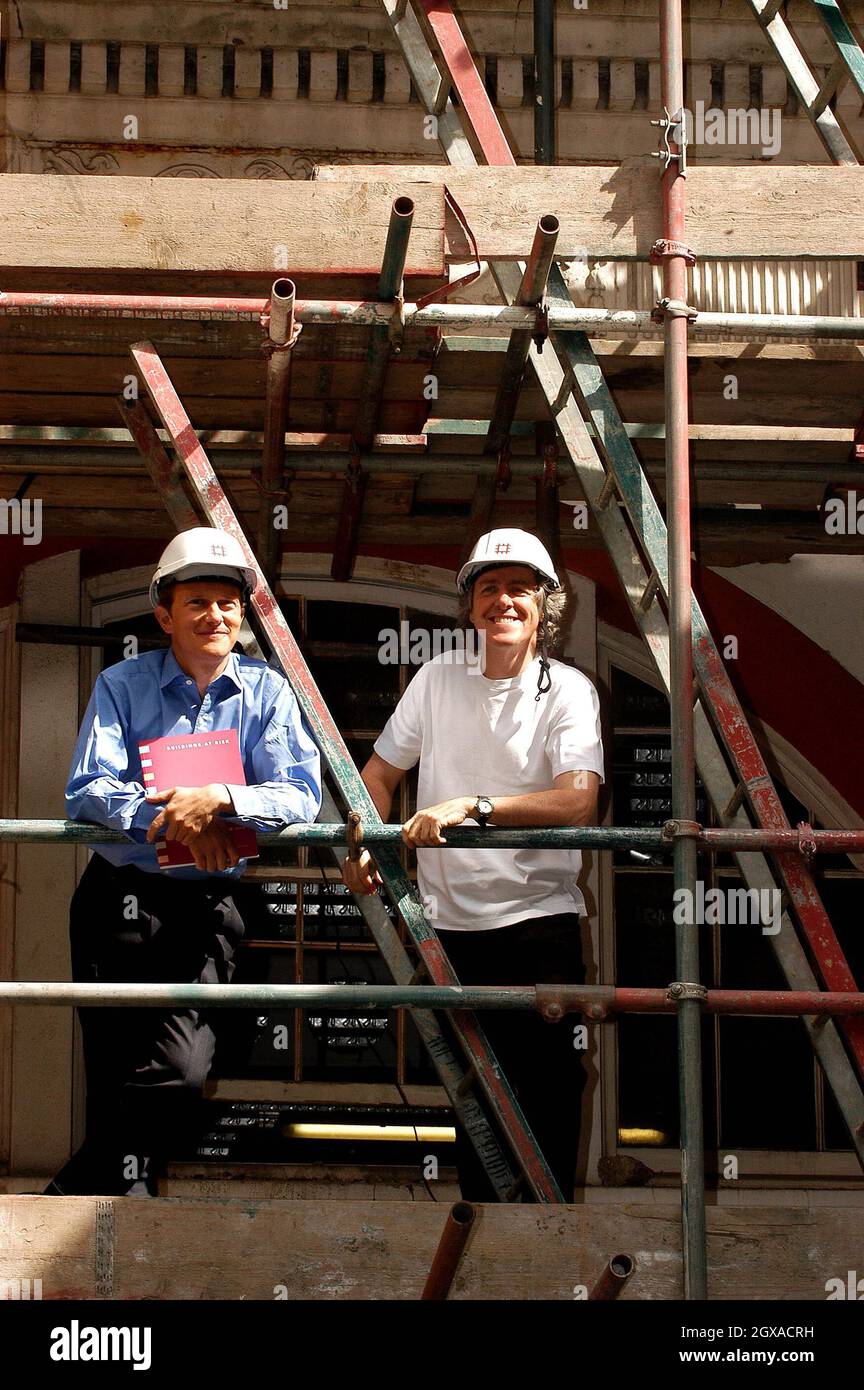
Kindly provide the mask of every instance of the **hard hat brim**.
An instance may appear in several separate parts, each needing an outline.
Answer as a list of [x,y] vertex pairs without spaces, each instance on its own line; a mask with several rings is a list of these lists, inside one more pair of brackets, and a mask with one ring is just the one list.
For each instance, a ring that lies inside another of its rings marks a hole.
[[528,561],[519,559],[511,561],[503,560],[491,561],[487,560],[469,561],[460,570],[457,576],[457,591],[461,594],[465,593],[482,571],[507,567],[525,567],[533,570],[548,591],[553,592],[561,589],[561,584],[556,575],[547,573]]
[[212,564],[200,562],[182,567],[179,571],[151,581],[150,596],[151,606],[155,607],[159,602],[159,589],[168,584],[204,580],[212,582],[222,579],[235,583],[244,591],[244,598],[254,593],[257,582],[256,572],[252,568]]

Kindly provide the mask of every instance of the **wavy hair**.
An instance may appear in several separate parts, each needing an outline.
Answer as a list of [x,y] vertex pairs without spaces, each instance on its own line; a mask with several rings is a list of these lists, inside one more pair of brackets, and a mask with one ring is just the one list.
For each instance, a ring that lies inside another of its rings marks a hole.
[[[539,609],[540,625],[538,632],[538,647],[540,632],[545,632],[546,648],[551,655],[558,650],[563,639],[568,613],[569,597],[563,589],[551,592],[542,587],[534,597]],[[460,626],[466,630],[471,630],[470,610],[472,605],[473,590],[475,579],[465,593],[459,595],[457,615]]]

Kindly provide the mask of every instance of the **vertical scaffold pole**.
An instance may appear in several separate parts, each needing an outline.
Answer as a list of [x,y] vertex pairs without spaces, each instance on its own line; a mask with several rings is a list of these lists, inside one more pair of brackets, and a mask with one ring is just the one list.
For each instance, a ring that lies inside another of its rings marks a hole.
[[[692,611],[688,369],[687,265],[694,260],[685,243],[686,133],[684,123],[682,0],[661,0],[661,93],[668,145],[662,177],[664,239],[655,249],[663,264],[665,369],[666,473],[671,700],[672,808],[676,821],[696,821]],[[685,1299],[707,1298],[705,1206],[698,928],[692,910],[676,928],[676,973],[683,988],[677,1005],[684,1291]],[[674,886],[686,893],[684,902],[696,903],[697,846],[692,836],[678,836],[674,849]]]
[[554,165],[556,161],[555,105],[556,91],[555,24],[555,0],[533,0],[534,62],[535,85],[534,90],[534,161],[540,165]]

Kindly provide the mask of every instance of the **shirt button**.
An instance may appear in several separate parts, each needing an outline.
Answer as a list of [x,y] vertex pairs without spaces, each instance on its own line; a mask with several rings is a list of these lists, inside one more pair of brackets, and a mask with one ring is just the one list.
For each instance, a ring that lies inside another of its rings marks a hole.
[[192,680],[188,678],[186,682],[187,686],[192,684]]

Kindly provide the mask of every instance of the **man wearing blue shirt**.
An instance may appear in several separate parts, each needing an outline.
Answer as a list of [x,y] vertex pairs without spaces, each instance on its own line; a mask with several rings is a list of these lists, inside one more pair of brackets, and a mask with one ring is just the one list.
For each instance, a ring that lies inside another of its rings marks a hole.
[[[255,577],[234,537],[206,526],[178,534],[163,553],[149,592],[158,622],[171,641],[170,650],[148,652],[108,668],[97,679],[77,740],[66,792],[68,817],[124,831],[130,843],[101,845],[91,858],[73,897],[70,914],[73,978],[77,981],[219,983],[232,979],[234,950],[243,936],[236,881],[244,868],[230,837],[230,819],[264,832],[317,818],[321,800],[320,757],[286,679],[271,667],[233,652]],[[80,1009],[87,1081],[86,1141],[46,1190],[46,1194],[156,1195],[157,1167],[168,1146],[191,1125],[213,1057],[216,1039],[206,1016],[195,1009]],[[164,736],[236,729],[247,785],[214,784],[146,793],[137,744]],[[190,850],[195,865],[162,872],[157,862],[155,841],[176,838]]]

